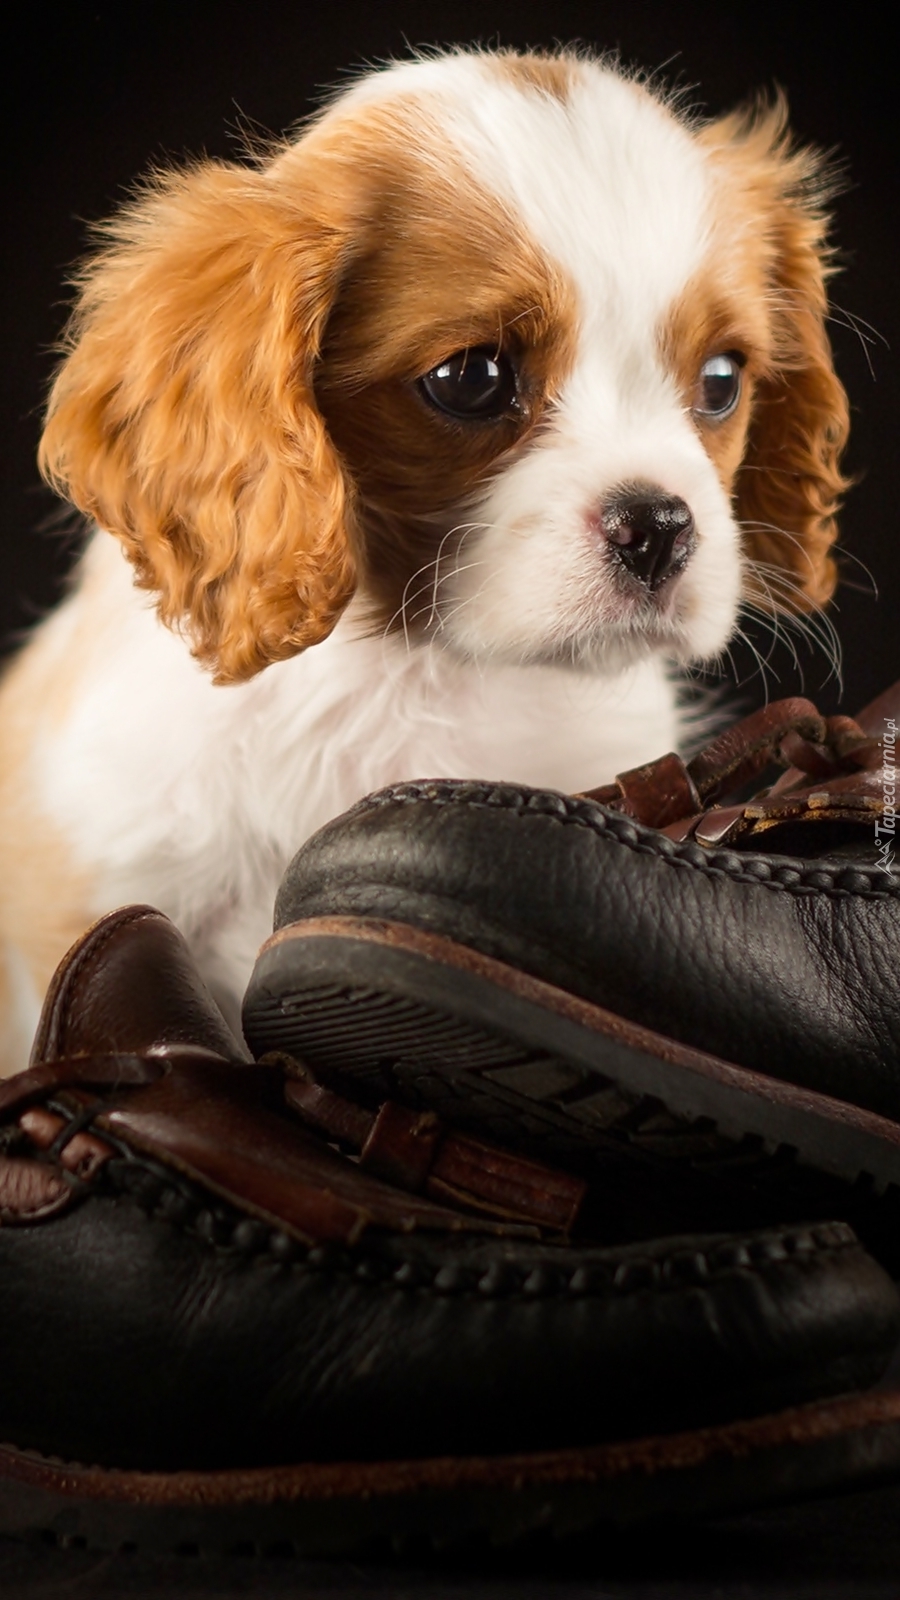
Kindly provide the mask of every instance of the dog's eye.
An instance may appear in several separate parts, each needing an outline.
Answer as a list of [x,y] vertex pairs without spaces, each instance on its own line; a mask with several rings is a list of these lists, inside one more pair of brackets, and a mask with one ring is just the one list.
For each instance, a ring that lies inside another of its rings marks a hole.
[[496,418],[508,412],[516,400],[516,374],[511,362],[504,354],[487,347],[476,347],[462,350],[449,357],[426,373],[419,381],[420,390],[428,401],[439,410],[457,419],[477,421]]
[[741,391],[741,369],[744,364],[744,358],[739,352],[728,352],[713,356],[704,363],[700,373],[697,397],[694,408],[696,415],[719,421],[730,415],[737,406]]

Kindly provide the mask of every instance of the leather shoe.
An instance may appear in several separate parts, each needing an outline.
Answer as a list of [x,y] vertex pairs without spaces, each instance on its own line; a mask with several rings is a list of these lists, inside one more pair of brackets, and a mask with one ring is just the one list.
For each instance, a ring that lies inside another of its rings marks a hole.
[[740,1504],[892,1472],[900,1468],[900,1401],[892,1394],[813,1401],[872,1381],[883,1369],[900,1331],[900,1297],[843,1223],[602,1247],[568,1237],[583,1194],[579,1182],[389,1106],[373,1114],[287,1061],[250,1064],[194,972],[182,939],[159,912],[136,906],[107,916],[81,939],[55,976],[28,1071],[0,1085],[0,1436],[0,1531],[60,1530],[95,1543],[289,1538],[305,1552],[350,1548],[374,1533],[520,1532]]
[[[872,1247],[900,1273],[900,988],[895,952],[900,944],[900,873],[891,864],[893,765],[884,761],[900,711],[900,684],[858,718],[822,718],[807,701],[780,702],[732,727],[685,766],[674,754],[581,797],[496,783],[407,783],[376,793],[319,832],[296,856],[277,896],[274,936],[262,949],[245,999],[244,1027],[253,1050],[288,1050],[373,1098],[390,1094],[509,1144],[645,1194],[652,1230],[662,1215],[650,1192],[661,1163],[678,1168],[681,1202],[693,1184],[697,1202],[690,1224],[729,1216],[742,1194],[758,1216],[849,1215]],[[788,770],[749,801],[732,797],[775,761]],[[630,1199],[621,1223],[636,1224]]]

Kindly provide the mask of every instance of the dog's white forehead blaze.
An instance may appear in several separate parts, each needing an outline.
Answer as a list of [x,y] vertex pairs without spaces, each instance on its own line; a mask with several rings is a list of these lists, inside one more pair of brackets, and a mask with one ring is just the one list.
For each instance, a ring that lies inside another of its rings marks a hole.
[[344,100],[347,107],[412,96],[421,102],[429,123],[439,123],[479,184],[492,193],[551,261],[563,268],[576,291],[584,332],[622,330],[622,317],[649,340],[678,295],[698,270],[708,250],[712,207],[712,177],[707,155],[686,125],[646,88],[599,62],[576,59],[504,58],[461,53],[440,59],[403,63],[361,81]]

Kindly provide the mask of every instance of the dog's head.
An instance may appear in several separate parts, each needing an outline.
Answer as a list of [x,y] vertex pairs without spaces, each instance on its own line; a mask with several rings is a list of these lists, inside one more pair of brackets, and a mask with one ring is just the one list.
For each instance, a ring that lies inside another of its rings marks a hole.
[[834,588],[832,545],[848,413],[825,335],[827,256],[820,161],[788,143],[780,104],[702,124],[610,65],[580,58],[456,53],[397,66],[363,79],[295,140],[248,167],[211,162],[155,178],[107,231],[106,244],[83,272],[65,360],[52,393],[41,458],[49,478],[84,511],[120,538],[165,621],[189,632],[196,655],[224,681],[237,681],[324,638],[358,589],[374,626],[435,638],[467,654],[616,666],[656,649],[681,662],[715,655],[732,633],[742,592],[800,612],[821,606]]

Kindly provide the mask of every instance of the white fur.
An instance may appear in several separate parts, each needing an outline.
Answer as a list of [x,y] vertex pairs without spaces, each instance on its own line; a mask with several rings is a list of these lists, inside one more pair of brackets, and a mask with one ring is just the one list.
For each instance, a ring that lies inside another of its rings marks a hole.
[[[592,786],[671,747],[679,740],[673,693],[659,659],[648,659],[612,679],[567,668],[474,663],[433,645],[408,651],[402,636],[364,638],[354,602],[327,641],[237,687],[215,687],[181,641],[159,623],[147,598],[137,592],[117,543],[98,533],[86,554],[95,601],[109,624],[79,676],[72,709],[61,728],[35,744],[34,782],[47,817],[71,845],[75,868],[90,875],[93,914],[130,902],[148,901],[166,912],[189,937],[204,975],[234,1017],[258,947],[271,930],[273,900],[285,866],[306,837],[368,792],[403,778],[471,775],[571,790]],[[44,626],[39,645],[66,674],[68,635],[82,603],[78,590]]]

